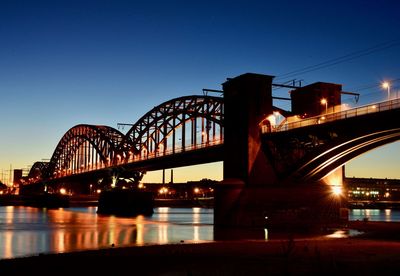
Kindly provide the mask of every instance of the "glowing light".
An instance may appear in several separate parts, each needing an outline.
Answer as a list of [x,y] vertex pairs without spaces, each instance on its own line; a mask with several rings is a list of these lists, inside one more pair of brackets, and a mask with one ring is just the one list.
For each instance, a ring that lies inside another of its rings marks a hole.
[[198,194],[200,191],[200,189],[196,187],[195,189],[194,187],[194,193]]
[[327,99],[323,98],[324,99],[321,99],[320,103],[322,104],[320,105],[325,105],[325,113],[327,113],[327,110],[328,106],[327,108],[328,103]]
[[66,189],[64,188],[62,188],[59,190],[60,194],[64,194],[62,195],[66,194]]
[[99,195],[101,193],[101,189],[97,189],[96,191]]
[[324,178],[324,182],[328,185],[330,186],[330,192],[335,196],[339,196],[343,194],[343,186],[342,179],[343,181],[342,174],[342,168],[340,167],[333,171]]
[[390,85],[389,82],[386,81],[382,83],[382,88],[387,89],[391,86]]
[[344,238],[348,237],[348,234],[343,230],[338,230],[333,233],[329,235],[327,235],[327,237],[332,238]]
[[111,187],[114,188],[116,187],[116,185],[118,178],[116,176],[112,176],[112,180]]
[[273,127],[274,126],[276,125],[276,117],[273,115],[269,115],[267,118],[267,119]]
[[341,195],[343,191],[342,192],[342,187],[340,186],[332,186],[332,193],[337,196],[340,196]]
[[390,98],[390,83],[387,81],[386,81],[382,83],[382,88],[387,89],[388,97],[389,100]]

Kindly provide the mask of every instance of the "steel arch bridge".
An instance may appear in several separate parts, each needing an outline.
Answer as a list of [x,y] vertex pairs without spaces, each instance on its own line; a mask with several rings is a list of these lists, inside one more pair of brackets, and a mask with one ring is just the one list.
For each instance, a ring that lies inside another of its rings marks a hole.
[[[126,135],[109,126],[78,125],[67,131],[58,144],[49,162],[36,162],[32,167],[25,183],[39,183],[45,181],[55,181],[78,175],[96,174],[96,176],[108,174],[110,170],[121,172],[130,172],[123,175],[141,177],[140,172],[153,169],[160,169],[168,162],[172,166],[191,165],[210,162],[210,158],[193,160],[201,150],[223,145],[224,133],[224,107],[223,98],[207,96],[186,96],[167,101],[153,108],[132,125]],[[398,118],[400,111],[400,98],[389,101],[307,119],[297,122],[295,126],[282,125],[283,129],[265,130],[261,124],[261,130],[263,149],[275,173],[280,180],[284,179],[306,181],[318,181],[334,170],[355,157],[380,146],[400,140],[400,122],[391,118]],[[219,151],[209,150],[206,155],[213,155],[213,161],[222,160],[223,156],[220,146]],[[154,159],[161,160],[154,166]],[[181,153],[182,159],[175,156]]]
[[82,125],[74,126],[65,133],[59,142],[49,162],[36,162],[30,170],[26,183],[36,183],[44,181],[61,179],[70,176],[126,166],[130,164],[164,156],[191,151],[223,143],[223,99],[219,97],[194,95],[182,97],[170,100],[155,107],[139,119],[125,135],[118,130],[108,126]]

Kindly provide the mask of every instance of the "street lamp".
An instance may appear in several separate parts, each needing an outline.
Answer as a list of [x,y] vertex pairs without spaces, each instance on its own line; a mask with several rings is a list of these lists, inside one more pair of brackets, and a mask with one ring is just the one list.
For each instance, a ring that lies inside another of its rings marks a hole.
[[322,99],[321,99],[320,103],[322,104],[320,105],[325,105],[325,113],[327,113],[327,105],[328,103],[326,99],[324,98]]
[[390,100],[390,83],[386,81],[382,83],[382,88],[387,89],[388,96],[388,100]]

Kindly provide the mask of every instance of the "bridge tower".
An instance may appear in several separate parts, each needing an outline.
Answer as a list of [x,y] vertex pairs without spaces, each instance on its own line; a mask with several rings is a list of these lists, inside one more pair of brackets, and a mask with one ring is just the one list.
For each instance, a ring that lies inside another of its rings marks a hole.
[[272,84],[273,76],[247,73],[228,80],[223,84],[224,98],[224,159],[223,180],[216,186],[214,218],[215,235],[218,240],[219,233],[225,233],[224,229],[243,228],[253,227],[282,228],[286,230],[312,227],[331,220],[338,217],[339,205],[332,205],[327,185],[320,183],[302,183],[292,179],[285,178],[277,174],[267,156],[263,150],[259,123],[269,115],[273,114],[272,91]]

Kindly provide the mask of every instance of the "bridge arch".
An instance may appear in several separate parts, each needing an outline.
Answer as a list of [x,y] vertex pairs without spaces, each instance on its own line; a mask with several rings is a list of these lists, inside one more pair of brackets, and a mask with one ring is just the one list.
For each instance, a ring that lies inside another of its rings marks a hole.
[[155,156],[159,156],[193,149],[207,145],[221,143],[223,138],[223,98],[210,96],[186,96],[173,99],[156,106],[137,121],[126,134],[125,140],[121,145],[120,151],[126,153],[125,158],[130,161],[136,158],[147,158]]
[[59,142],[51,158],[48,166],[46,170],[45,178],[66,176],[70,174],[74,174],[101,168],[112,165],[119,161],[116,159],[120,156],[118,150],[118,145],[122,142],[124,135],[120,132],[112,127],[104,126],[86,125],[82,124],[73,127],[65,133]]
[[29,180],[29,179],[32,181],[36,179],[41,179],[42,177],[45,173],[48,168],[49,164],[49,162],[44,162],[38,161],[33,164],[26,178]]
[[393,129],[385,130],[359,136],[347,141],[343,141],[335,146],[326,150],[320,151],[301,166],[296,172],[297,175],[301,175],[302,178],[308,180],[320,180],[334,170],[354,158],[366,152],[387,144],[400,140],[400,128],[395,128]]

